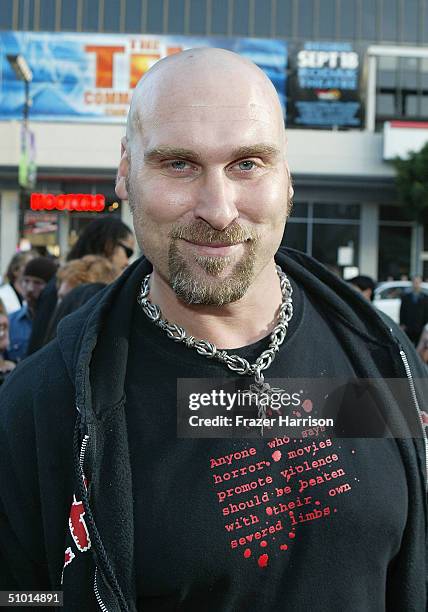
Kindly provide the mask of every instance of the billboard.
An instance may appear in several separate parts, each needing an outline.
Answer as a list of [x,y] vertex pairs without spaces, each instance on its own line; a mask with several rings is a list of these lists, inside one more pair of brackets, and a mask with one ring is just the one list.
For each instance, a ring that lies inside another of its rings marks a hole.
[[298,127],[318,127],[322,128],[337,127],[352,127],[359,128],[361,124],[361,103],[359,93],[360,61],[359,54],[353,49],[352,44],[344,42],[307,42],[298,48],[293,59],[293,67],[289,85],[290,89],[290,99],[288,123]]
[[16,77],[6,58],[7,54],[23,54],[33,73],[33,80],[30,85],[31,102],[30,120],[59,121],[124,122],[127,113],[133,89],[142,75],[159,59],[188,48],[201,47],[220,47],[234,51],[256,63],[270,78],[278,92],[283,108],[286,108],[287,43],[275,40],[234,38],[211,38],[174,36],[67,33],[0,32],[0,120],[21,119],[23,114],[24,96],[24,85]]

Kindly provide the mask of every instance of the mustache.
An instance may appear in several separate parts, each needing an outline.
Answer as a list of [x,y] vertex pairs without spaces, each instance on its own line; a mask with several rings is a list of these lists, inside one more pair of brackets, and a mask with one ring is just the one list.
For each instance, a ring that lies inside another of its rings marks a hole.
[[239,243],[249,241],[255,242],[259,239],[259,235],[254,230],[240,226],[236,221],[223,230],[217,230],[203,221],[197,221],[191,224],[173,226],[168,236],[173,239],[182,239],[190,242],[207,244],[212,243],[224,246],[228,246]]

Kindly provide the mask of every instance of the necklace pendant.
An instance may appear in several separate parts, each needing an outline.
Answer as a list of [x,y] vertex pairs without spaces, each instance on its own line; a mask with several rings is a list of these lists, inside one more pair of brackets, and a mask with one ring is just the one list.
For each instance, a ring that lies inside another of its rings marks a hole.
[[[282,389],[273,387],[263,379],[262,382],[256,382],[250,385],[250,393],[256,396],[257,408],[257,417],[263,420],[271,416],[273,412],[280,413],[280,407],[273,407],[272,402],[272,396],[273,394],[277,395],[286,392]],[[261,432],[263,438],[264,426],[262,421]]]

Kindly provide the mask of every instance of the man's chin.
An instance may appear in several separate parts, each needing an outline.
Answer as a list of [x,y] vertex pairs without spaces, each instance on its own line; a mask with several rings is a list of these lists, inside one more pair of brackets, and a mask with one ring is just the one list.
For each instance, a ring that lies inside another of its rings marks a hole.
[[235,302],[243,297],[251,283],[251,276],[247,274],[243,275],[225,270],[219,271],[211,271],[201,270],[196,273],[185,270],[181,270],[172,275],[170,283],[172,288],[178,297],[188,304],[195,304],[221,306],[227,304]]

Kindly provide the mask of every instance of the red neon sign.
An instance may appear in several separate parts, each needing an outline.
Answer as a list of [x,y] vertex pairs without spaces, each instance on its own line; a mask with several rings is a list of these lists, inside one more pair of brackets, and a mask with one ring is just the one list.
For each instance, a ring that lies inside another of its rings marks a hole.
[[30,204],[31,210],[37,211],[44,210],[61,210],[84,212],[100,212],[104,210],[105,206],[105,197],[101,194],[59,194],[57,195],[41,193],[31,193]]

